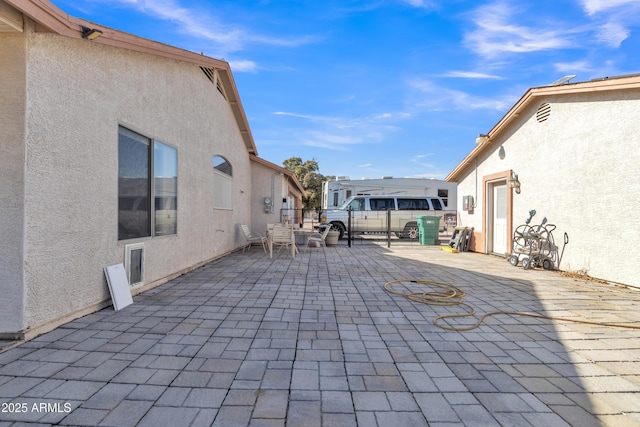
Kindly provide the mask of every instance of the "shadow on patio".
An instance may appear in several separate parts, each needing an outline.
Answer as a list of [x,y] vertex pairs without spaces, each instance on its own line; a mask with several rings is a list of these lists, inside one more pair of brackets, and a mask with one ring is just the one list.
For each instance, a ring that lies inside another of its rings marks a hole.
[[[386,248],[373,244],[348,248],[343,245],[323,251],[311,249],[293,259],[283,253],[271,259],[260,250],[232,254],[134,298],[134,305],[115,313],[111,307],[72,322],[0,355],[0,401],[4,405],[25,403],[27,412],[0,412],[0,420],[79,425],[283,425],[291,426],[350,425],[508,425],[559,426],[640,425],[639,331],[523,317],[499,316],[487,319],[479,328],[465,332],[447,331],[432,324],[436,315],[463,311],[458,307],[441,307],[418,304],[384,291],[383,284],[395,280],[432,280],[457,286],[467,293],[465,300],[481,314],[498,310],[521,311],[615,323],[638,323],[640,293],[620,287],[571,279],[554,272],[517,270],[501,259],[471,253],[451,254],[429,247]],[[50,404],[49,411],[33,411],[40,403]],[[474,323],[469,319],[460,319],[459,324]]]

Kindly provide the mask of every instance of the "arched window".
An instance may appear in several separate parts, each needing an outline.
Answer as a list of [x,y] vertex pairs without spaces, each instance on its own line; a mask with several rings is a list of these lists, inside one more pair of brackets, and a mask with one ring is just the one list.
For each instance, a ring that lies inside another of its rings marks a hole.
[[221,209],[233,209],[232,190],[233,185],[232,176],[233,176],[231,163],[225,158],[218,155],[213,155],[213,192],[214,190],[213,198],[214,208]]

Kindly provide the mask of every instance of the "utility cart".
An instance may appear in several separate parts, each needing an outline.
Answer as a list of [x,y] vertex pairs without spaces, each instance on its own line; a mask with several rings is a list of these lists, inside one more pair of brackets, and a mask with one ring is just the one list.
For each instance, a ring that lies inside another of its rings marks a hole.
[[558,248],[555,244],[552,232],[555,230],[556,226],[552,224],[547,224],[547,217],[543,218],[541,224],[534,226],[529,225],[531,218],[535,215],[535,211],[530,211],[530,216],[526,223],[517,227],[514,233],[512,246],[514,250],[509,258],[510,265],[517,266],[520,260],[524,269],[536,268],[540,266],[547,270],[556,269],[559,263],[558,256]]

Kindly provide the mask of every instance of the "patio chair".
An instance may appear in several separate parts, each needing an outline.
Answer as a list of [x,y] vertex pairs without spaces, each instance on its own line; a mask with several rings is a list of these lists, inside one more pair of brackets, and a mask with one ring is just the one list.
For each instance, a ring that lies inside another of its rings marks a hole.
[[310,242],[315,241],[321,244],[321,245],[326,252],[326,247],[325,240],[329,232],[331,231],[332,227],[331,225],[327,225],[322,233],[318,233],[318,232],[313,233],[308,237],[306,247],[308,248]]
[[292,227],[287,225],[281,224],[274,224],[273,229],[269,231],[269,238],[270,256],[272,258],[273,246],[279,246],[279,252],[284,247],[291,247],[292,257],[295,257],[296,248],[295,245],[295,241]]
[[246,249],[250,250],[252,243],[260,243],[265,253],[266,253],[266,247],[265,245],[267,240],[266,237],[258,233],[252,233],[249,228],[246,224],[243,224],[240,226],[242,230],[246,240],[245,244],[243,247],[243,254]]

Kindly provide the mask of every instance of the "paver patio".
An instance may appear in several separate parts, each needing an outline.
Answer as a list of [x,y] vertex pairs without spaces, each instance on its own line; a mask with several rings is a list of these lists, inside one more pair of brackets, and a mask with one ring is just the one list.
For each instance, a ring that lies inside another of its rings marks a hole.
[[[393,280],[433,280],[457,286],[466,292],[465,300],[480,314],[498,310],[533,312],[552,316],[640,326],[640,291],[617,285],[566,277],[557,272],[514,268],[501,258],[471,253],[450,254],[428,246],[384,247],[372,244],[322,249],[311,249],[293,259],[284,252],[271,259],[259,249],[231,254],[133,298],[135,304],[115,313],[111,307],[72,322],[0,354],[0,426],[28,424],[131,426],[358,426],[625,426],[640,425],[640,330],[502,315],[488,318],[479,328],[464,332],[441,329],[432,323],[436,315],[463,312],[463,307],[423,305],[386,292],[382,285]],[[472,318],[449,320],[452,325],[470,325]]]

